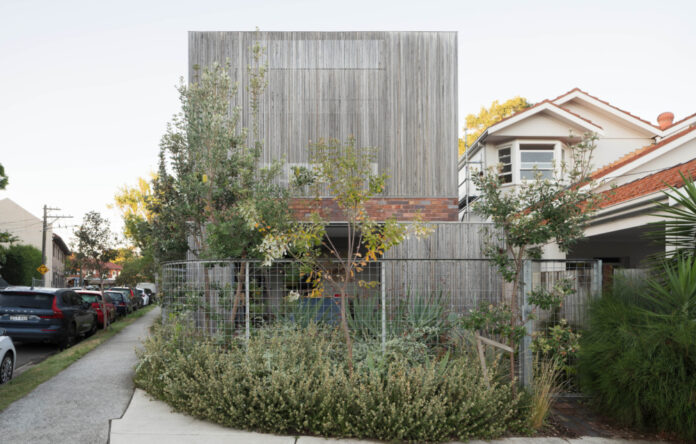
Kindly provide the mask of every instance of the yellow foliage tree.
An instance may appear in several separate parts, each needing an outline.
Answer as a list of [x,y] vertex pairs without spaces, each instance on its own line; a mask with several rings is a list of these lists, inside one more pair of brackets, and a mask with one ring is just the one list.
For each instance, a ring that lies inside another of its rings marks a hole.
[[465,119],[466,123],[465,131],[467,132],[466,142],[464,139],[459,139],[459,155],[461,156],[466,150],[470,146],[476,141],[486,128],[515,113],[531,106],[527,99],[519,96],[516,96],[500,104],[498,100],[493,101],[489,109],[482,106],[478,114],[468,114]]

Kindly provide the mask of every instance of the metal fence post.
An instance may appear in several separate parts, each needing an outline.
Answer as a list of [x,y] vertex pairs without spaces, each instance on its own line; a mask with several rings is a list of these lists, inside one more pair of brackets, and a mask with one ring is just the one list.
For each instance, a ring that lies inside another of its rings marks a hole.
[[381,260],[381,277],[380,281],[381,291],[381,341],[382,352],[386,352],[386,338],[387,334],[386,315],[386,281],[385,262]]
[[250,263],[247,261],[245,269],[245,330],[245,337],[247,341],[250,339],[250,304],[249,277],[249,273]]
[[521,379],[522,386],[530,390],[533,382],[533,358],[531,349],[533,328],[533,321],[529,319],[532,308],[528,301],[529,295],[533,288],[533,284],[532,261],[528,260],[524,262],[523,271],[523,281],[520,287],[522,291],[521,300],[522,298],[522,317],[525,329],[525,334],[520,345],[520,357],[519,361],[520,365]]
[[596,298],[601,296],[603,284],[603,279],[602,260],[597,260],[593,262],[592,282],[591,293],[590,298]]

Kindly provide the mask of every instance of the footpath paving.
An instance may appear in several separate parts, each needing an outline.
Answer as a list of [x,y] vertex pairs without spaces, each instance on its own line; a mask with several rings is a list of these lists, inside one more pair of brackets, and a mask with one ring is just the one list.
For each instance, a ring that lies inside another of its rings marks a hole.
[[[331,439],[312,437],[285,436],[255,433],[235,430],[178,413],[173,412],[167,404],[153,399],[137,388],[130,404],[123,418],[112,421],[109,444],[182,444],[195,443],[218,444],[376,444],[378,442],[372,441],[341,439]],[[576,439],[548,438],[508,438],[489,442],[493,444],[589,444],[648,443],[645,441],[631,441],[611,439],[599,437],[584,437]],[[469,444],[485,444],[485,441],[470,441]]]
[[149,327],[160,313],[161,308],[157,307],[60,373],[39,386],[28,395],[12,404],[0,414],[0,443],[107,443],[109,436],[109,420],[121,417],[128,406],[134,391],[132,378],[137,360],[134,351],[143,337],[147,336]]

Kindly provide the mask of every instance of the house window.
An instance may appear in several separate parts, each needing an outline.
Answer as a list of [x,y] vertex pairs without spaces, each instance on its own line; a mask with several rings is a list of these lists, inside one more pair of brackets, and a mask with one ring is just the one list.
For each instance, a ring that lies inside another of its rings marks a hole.
[[500,148],[498,151],[498,163],[500,164],[499,177],[501,183],[512,183],[512,163],[511,148],[509,145],[508,147]]
[[520,144],[520,176],[521,180],[534,180],[536,176],[540,173],[543,179],[552,179],[554,167],[554,145],[550,144]]

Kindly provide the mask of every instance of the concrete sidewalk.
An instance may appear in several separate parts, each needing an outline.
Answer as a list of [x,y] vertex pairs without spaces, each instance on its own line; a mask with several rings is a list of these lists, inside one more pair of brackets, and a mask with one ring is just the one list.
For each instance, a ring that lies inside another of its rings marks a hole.
[[[112,421],[110,444],[186,444],[190,443],[223,444],[331,444],[375,444],[375,441],[340,439],[331,439],[311,437],[282,436],[241,431],[231,429],[182,414],[173,412],[167,404],[154,400],[141,390],[137,389],[124,416],[120,419]],[[586,437],[578,439],[544,438],[508,438],[491,442],[498,444],[559,444],[563,443],[598,444],[639,443],[640,441],[617,440],[594,437]],[[470,444],[481,444],[485,441],[470,441]]]
[[109,420],[121,417],[130,402],[134,388],[132,378],[137,360],[134,351],[143,337],[147,336],[149,327],[160,313],[159,306],[46,382],[40,385],[28,395],[12,404],[0,414],[0,443],[106,443],[109,435]]

